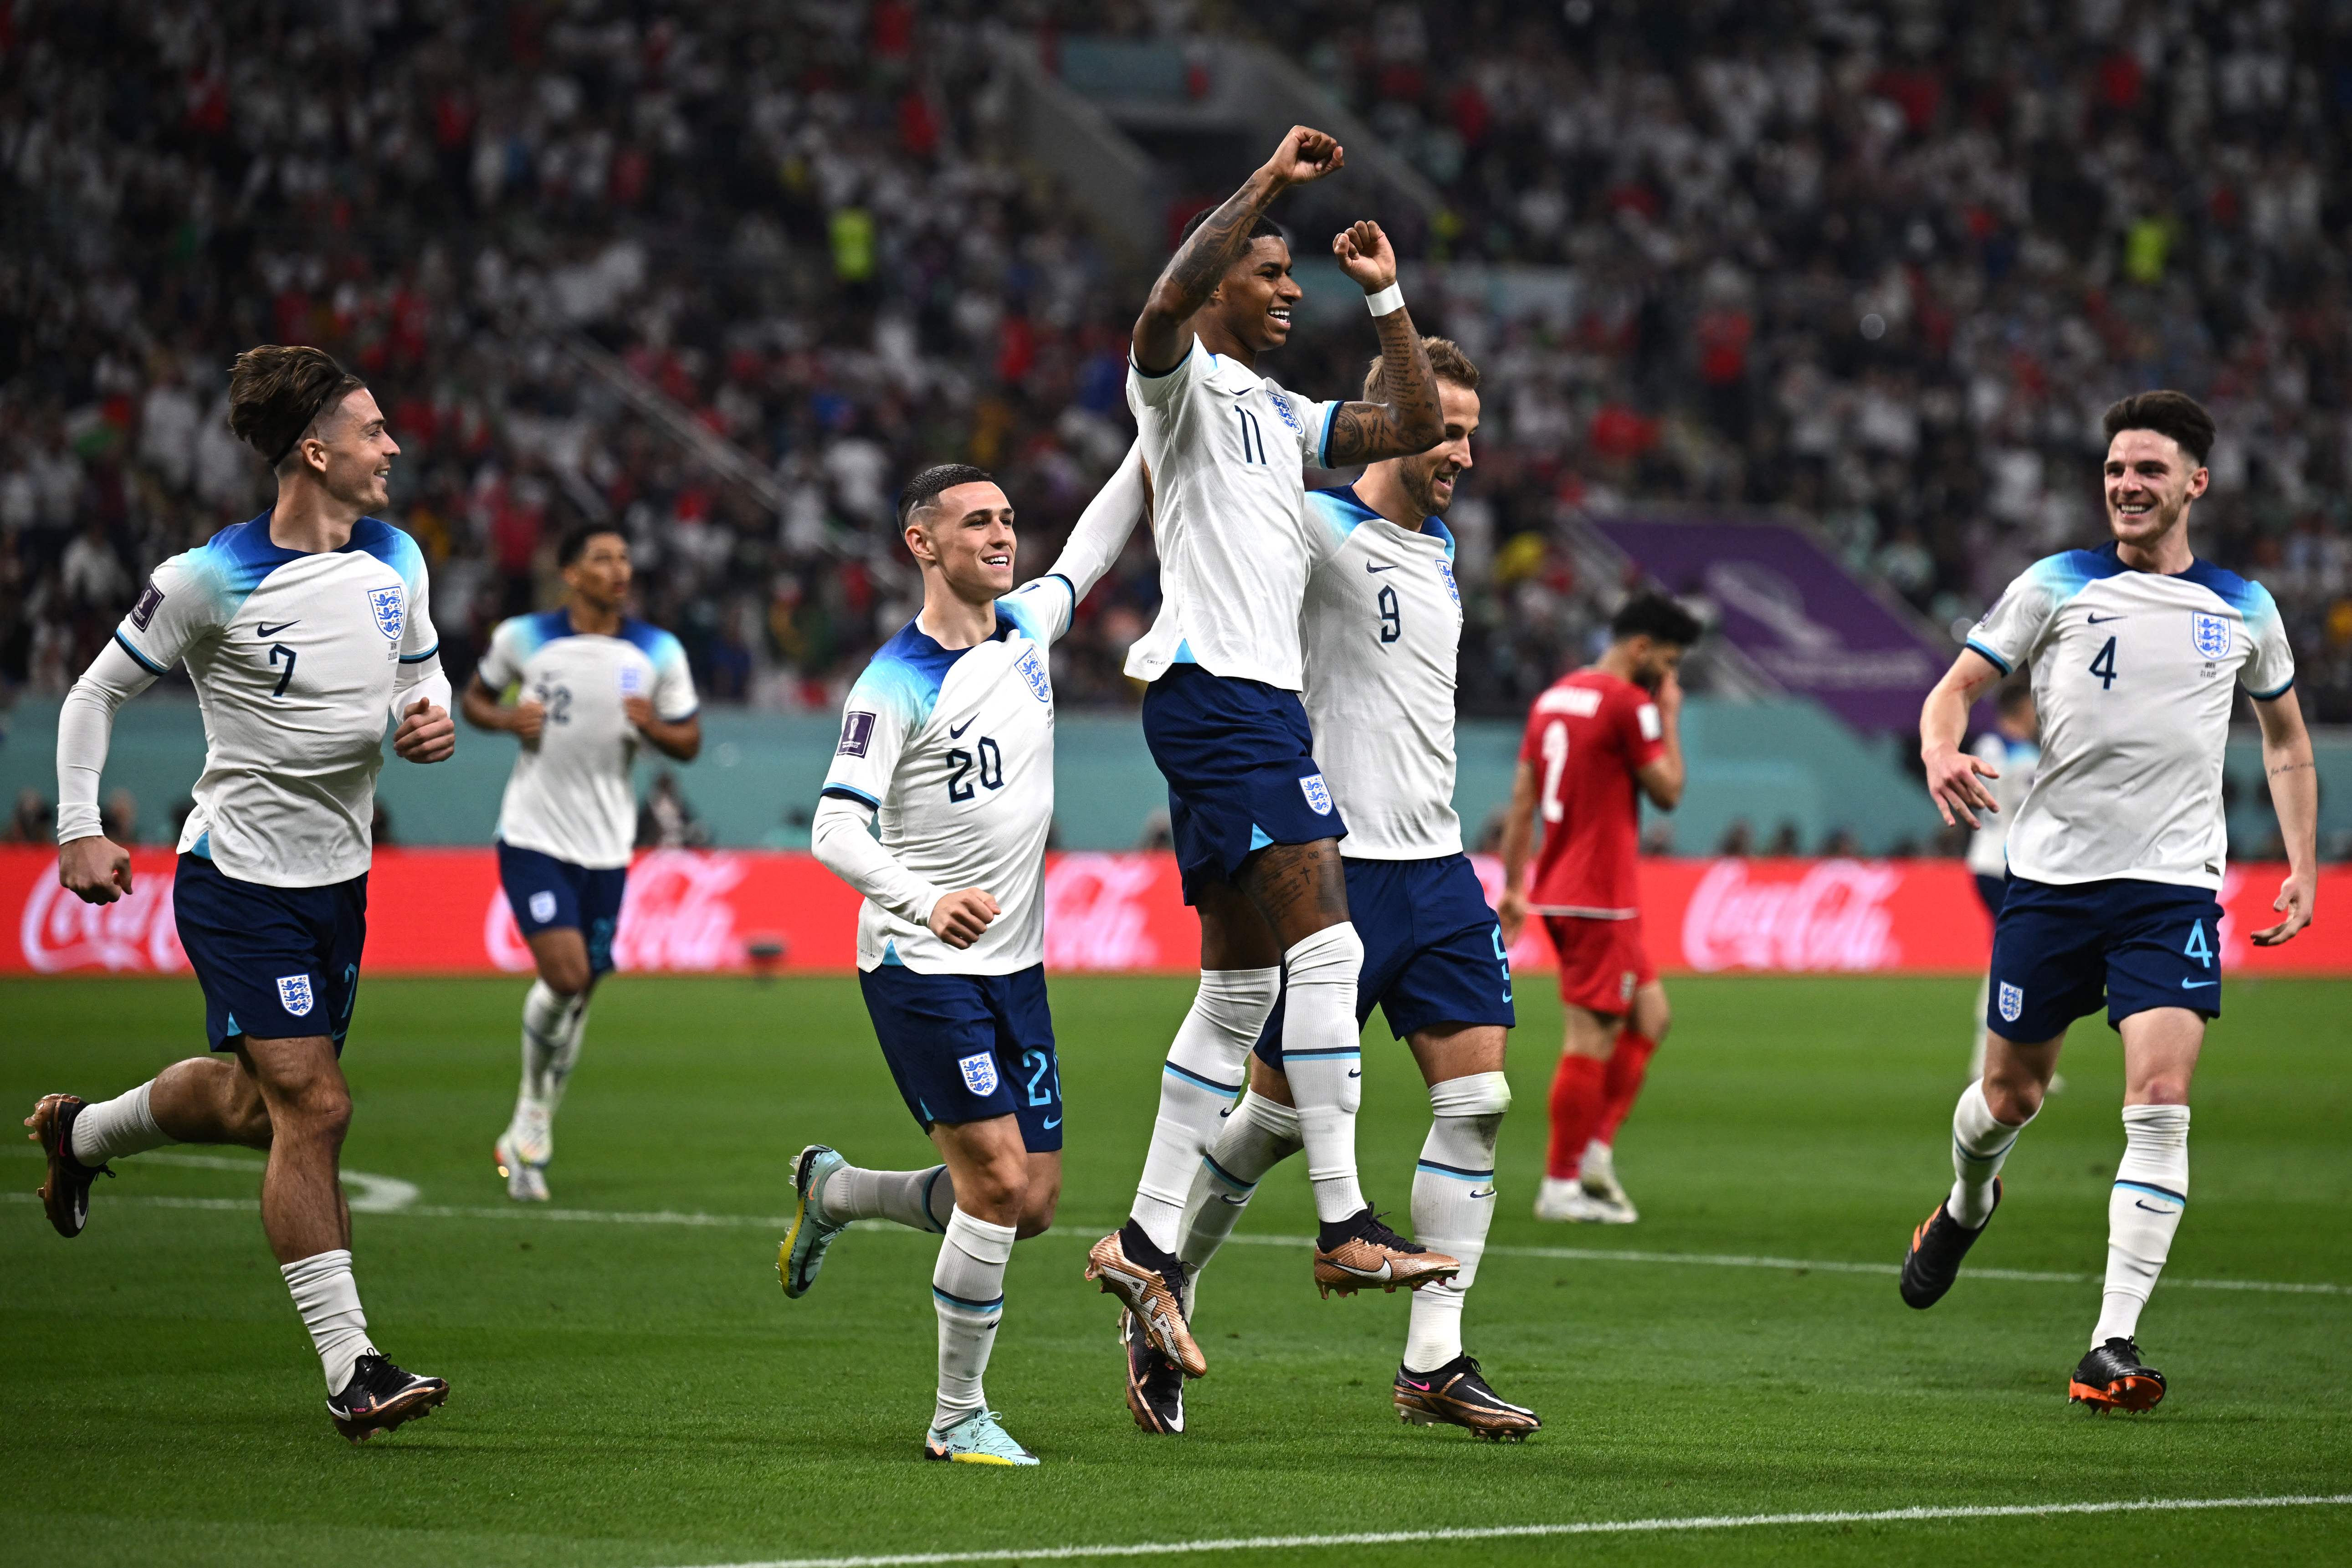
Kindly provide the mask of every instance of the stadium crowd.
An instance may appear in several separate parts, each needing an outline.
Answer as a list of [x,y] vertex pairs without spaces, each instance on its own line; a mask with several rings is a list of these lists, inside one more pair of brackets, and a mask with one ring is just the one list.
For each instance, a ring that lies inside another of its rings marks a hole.
[[[1135,294],[1071,204],[1019,169],[977,6],[551,4],[365,0],[310,11],[211,0],[0,7],[0,685],[59,691],[105,637],[151,563],[259,509],[268,476],[223,427],[225,365],[252,342],[316,342],[372,379],[402,441],[394,518],[427,547],[448,663],[461,679],[495,619],[546,600],[554,537],[578,518],[615,518],[633,538],[647,616],[680,633],[708,695],[780,708],[824,706],[911,608],[889,514],[896,479],[921,461],[962,458],[1000,470],[1022,507],[1034,571],[1128,441],[1122,360]],[[1287,52],[1425,172],[1447,204],[1417,235],[1423,324],[1458,337],[1486,370],[1486,439],[1454,519],[1465,542],[1465,710],[1510,713],[1589,644],[1614,592],[1572,548],[1579,511],[1620,501],[1792,506],[1940,626],[1972,619],[2032,556],[2097,538],[2098,410],[2121,392],[2164,384],[2206,397],[2224,426],[2198,547],[2268,584],[2287,612],[2312,719],[2352,722],[2352,336],[2345,265],[2352,23],[2321,5],[1679,5],[1223,6],[1038,0],[989,9],[1001,25],[1181,38],[1200,28],[1258,35]],[[1138,541],[1055,659],[1064,702],[1129,700],[1117,661],[1158,600],[1149,541]],[[1571,285],[1524,320],[1448,307],[1454,263],[1562,267]],[[693,458],[628,400],[634,379],[747,454],[756,485]],[[1371,344],[1360,326],[1286,350],[1276,374],[1315,392],[1352,384]]]

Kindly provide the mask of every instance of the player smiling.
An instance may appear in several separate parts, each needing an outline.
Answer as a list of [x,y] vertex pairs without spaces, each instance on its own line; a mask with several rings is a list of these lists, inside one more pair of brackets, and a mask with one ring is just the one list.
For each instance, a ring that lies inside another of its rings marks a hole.
[[1090,1249],[1087,1274],[1119,1298],[1161,1353],[1194,1376],[1206,1363],[1181,1319],[1182,1266],[1173,1254],[1193,1172],[1242,1082],[1242,1064],[1284,984],[1288,991],[1283,1043],[1319,1221],[1315,1268],[1372,1279],[1444,1277],[1456,1261],[1412,1247],[1379,1222],[1358,1181],[1353,1137],[1361,1089],[1355,992],[1366,949],[1350,921],[1339,840],[1348,830],[1316,758],[1304,707],[1299,608],[1328,531],[1305,514],[1302,464],[1333,468],[1423,452],[1444,437],[1437,384],[1396,284],[1396,258],[1376,224],[1358,222],[1331,241],[1339,267],[1363,289],[1382,345],[1381,401],[1314,403],[1259,374],[1258,358],[1286,342],[1299,289],[1287,242],[1265,215],[1284,190],[1338,172],[1344,150],[1324,132],[1296,126],[1242,188],[1194,224],[1154,285],[1131,332],[1129,398],[1155,489],[1163,603],[1152,628],[1130,649],[1126,673],[1149,684],[1142,709],[1146,741],[1170,787],[1171,831],[1185,892],[1202,920],[1202,983],[1162,1070],[1159,1112],[1129,1222]]
[[388,720],[396,753],[411,763],[440,763],[455,752],[422,554],[407,534],[367,514],[387,505],[391,460],[399,451],[367,386],[317,348],[262,345],[237,357],[230,380],[230,428],[268,458],[279,485],[274,509],[166,562],[60,709],[58,735],[59,881],[84,901],[106,904],[132,890],[129,855],[101,834],[97,793],[118,708],[183,661],[200,697],[208,750],[182,837],[173,895],[178,935],[204,994],[211,1056],[184,1060],[117,1099],[89,1105],[71,1095],[45,1096],[26,1122],[48,1156],[43,1195],[53,1226],[68,1237],[83,1229],[91,1182],[116,1159],[174,1142],[238,1144],[268,1151],[260,1195],[262,1224],[321,1362],[335,1427],[354,1443],[426,1414],[447,1396],[446,1382],[404,1373],[373,1347],[352,1272],[350,1217],[337,1173],[352,1102],[339,1060],[352,1017],[364,935],[373,792]]
[[2021,1132],[2040,1109],[2070,1025],[2103,1005],[2125,1057],[2125,1151],[2109,1201],[2108,1258],[2102,1309],[2068,1395],[2101,1409],[2152,1409],[2167,1388],[2137,1345],[2137,1324],[2188,1203],[2189,1090],[2209,1020],[2221,1012],[2220,906],[2227,838],[2222,805],[2222,759],[2238,685],[2247,689],[2262,730],[2263,764],[2292,868],[2273,905],[2284,918],[2251,939],[2269,946],[2291,940],[2314,916],[2316,786],[2312,749],[2294,693],[2293,657],[2275,604],[2262,586],[2194,558],[2187,532],[2191,510],[2207,489],[2214,423],[2186,395],[2161,390],[2125,398],[2106,410],[2105,505],[2112,543],[2048,557],[2027,569],[1987,614],[1922,710],[1922,753],[1929,792],[1948,825],[1999,809],[1985,779],[1997,770],[1958,749],[1970,703],[2012,670],[2029,669],[2042,732],[2039,768],[2008,835],[2009,880],[1996,921],[1985,1071],[1961,1096],[1953,1121],[1954,1185],[1913,1236],[1899,1282],[1905,1301],[1922,1310],[1942,1299],[2003,1197],[1999,1173]]

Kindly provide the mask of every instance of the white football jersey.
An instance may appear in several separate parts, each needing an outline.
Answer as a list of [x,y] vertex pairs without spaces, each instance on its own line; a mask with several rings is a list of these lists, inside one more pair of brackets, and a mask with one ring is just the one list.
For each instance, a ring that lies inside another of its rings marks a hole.
[[1134,679],[1155,680],[1175,662],[1195,662],[1220,677],[1250,679],[1297,692],[1303,681],[1298,616],[1308,572],[1329,548],[1327,531],[1304,518],[1302,463],[1325,466],[1331,422],[1340,405],[1304,399],[1229,357],[1213,354],[1194,340],[1177,366],[1154,377],[1129,364],[1128,393],[1154,488],[1153,521],[1163,603],[1152,626],[1129,650],[1124,671]]
[[1460,821],[1454,808],[1456,667],[1464,609],[1452,570],[1455,542],[1434,517],[1418,531],[1405,529],[1364,506],[1351,487],[1306,492],[1306,515],[1325,531],[1330,550],[1308,578],[1300,620],[1305,653],[1304,704],[1312,730],[1315,754],[1349,831],[1339,848],[1349,858],[1396,860],[1439,858],[1462,852]]
[[626,697],[645,696],[663,721],[678,723],[697,712],[698,700],[683,648],[672,634],[634,618],[624,618],[616,635],[583,635],[573,631],[567,610],[561,609],[507,619],[499,626],[477,670],[484,685],[498,692],[519,683],[522,698],[541,703],[546,713],[538,745],[521,748],[503,796],[497,832],[500,841],[587,868],[612,868],[630,863],[637,813],[630,772],[643,738],[622,707]]
[[2264,700],[2284,694],[2294,683],[2293,655],[2276,605],[2262,586],[2200,561],[2174,576],[2126,568],[2112,543],[2098,552],[2070,552],[2039,561],[2018,578],[1970,634],[1967,643],[2005,673],[2029,666],[2042,725],[2037,774],[2008,833],[2007,858],[2013,874],[2039,882],[2067,885],[2118,878],[2219,889],[2222,882],[2227,841],[2222,800],[2223,757],[2236,683]]
[[822,793],[877,808],[881,847],[906,870],[945,891],[981,887],[997,899],[1001,912],[972,946],[959,950],[869,900],[860,909],[857,963],[862,971],[897,963],[919,973],[999,974],[1013,973],[1043,963],[1043,858],[1054,813],[1054,706],[1049,668],[1049,646],[1069,627],[1074,606],[1071,584],[1048,574],[996,601],[997,632],[970,649],[945,649],[912,622],[877,652],[845,700],[842,734]]
[[420,550],[406,533],[374,518],[362,518],[341,550],[310,553],[274,545],[266,512],[162,563],[114,636],[142,667],[158,675],[184,660],[203,710],[208,751],[178,848],[205,855],[231,878],[272,887],[320,887],[353,879],[370,868],[373,789],[399,679],[438,674],[437,638],[429,616],[426,566]]
[[1997,772],[1998,777],[1984,782],[1999,810],[1991,816],[1978,813],[1981,826],[1971,834],[1966,858],[1971,874],[1999,877],[2007,873],[2007,836],[2035,775],[2041,752],[2033,742],[2011,740],[1995,729],[1979,737],[1972,753]]

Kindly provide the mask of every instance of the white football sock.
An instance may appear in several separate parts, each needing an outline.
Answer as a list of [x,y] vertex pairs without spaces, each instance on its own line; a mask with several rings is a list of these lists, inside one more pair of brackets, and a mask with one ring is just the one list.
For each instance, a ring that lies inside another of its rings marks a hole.
[[337,1248],[282,1266],[281,1273],[319,1353],[330,1396],[340,1394],[350,1382],[357,1358],[373,1351],[352,1269],[350,1250]]
[[581,1049],[589,1006],[589,993],[566,998],[541,981],[535,981],[526,998],[523,1014],[523,1072],[520,1099],[539,1103],[551,1119],[560,1103]]
[[945,1232],[953,1210],[954,1188],[945,1164],[920,1170],[885,1173],[846,1165],[827,1177],[820,1190],[822,1217],[827,1224],[843,1224],[860,1219],[882,1219],[936,1235]]
[[1298,1112],[1256,1093],[1251,1093],[1226,1118],[1216,1143],[1200,1161],[1187,1205],[1177,1257],[1196,1269],[1213,1258],[1237,1223],[1258,1182],[1278,1163],[1301,1150]]
[[1958,1100],[1953,1121],[1953,1158],[1956,1179],[1945,1205],[1952,1220],[1971,1230],[1981,1226],[1990,1215],[1994,1202],[1994,1182],[2025,1122],[2012,1126],[1998,1121],[1991,1112],[1979,1082],[1971,1083]]
[[2189,1174],[2186,1143],[2190,1120],[2189,1108],[2180,1105],[2141,1105],[2122,1110],[2127,1144],[2110,1198],[2108,1258],[2101,1313],[2090,1342],[2095,1348],[2111,1338],[2134,1339],[2140,1314],[2166,1261],[2186,1205]]
[[986,1405],[982,1382],[1002,1316],[1003,1278],[1016,1234],[1013,1226],[995,1225],[955,1209],[948,1220],[933,1278],[933,1295],[939,1327],[939,1386],[932,1428],[940,1432]]
[[1158,1247],[1171,1253],[1176,1248],[1190,1185],[1202,1156],[1221,1128],[1220,1117],[1244,1086],[1246,1057],[1258,1038],[1281,988],[1279,969],[1202,971],[1196,996],[1171,1045],[1161,1079],[1158,1115],[1130,1215]]
[[1287,991],[1282,1043],[1285,1071],[1297,1106],[1318,1220],[1328,1223],[1347,1219],[1368,1206],[1358,1179],[1354,1134],[1361,1094],[1360,1027],[1356,1016],[1356,992],[1365,950],[1352,924],[1343,922],[1314,933],[1285,952]]
[[72,1157],[86,1166],[97,1166],[113,1159],[131,1155],[174,1142],[157,1124],[151,1108],[152,1079],[110,1100],[86,1104],[75,1115],[70,1138]]
[[1511,1100],[1505,1074],[1494,1071],[1445,1080],[1430,1087],[1433,1121],[1419,1159],[1412,1189],[1413,1238],[1423,1247],[1458,1258],[1463,1268],[1453,1279],[1428,1284],[1412,1294],[1403,1367],[1413,1372],[1429,1372],[1462,1355],[1461,1323],[1465,1293],[1474,1284],[1496,1208],[1496,1149],[1503,1116]]

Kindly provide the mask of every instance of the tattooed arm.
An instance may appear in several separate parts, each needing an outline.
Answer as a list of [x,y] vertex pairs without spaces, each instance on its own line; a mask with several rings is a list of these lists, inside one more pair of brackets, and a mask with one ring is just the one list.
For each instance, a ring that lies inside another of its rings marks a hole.
[[1147,374],[1163,374],[1181,358],[1187,337],[1186,323],[1206,302],[1232,265],[1249,249],[1251,232],[1275,198],[1292,184],[1307,183],[1337,171],[1344,163],[1344,151],[1331,136],[1304,126],[1294,126],[1271,157],[1187,238],[1157,279],[1132,331],[1134,363]]
[[[1325,459],[1334,468],[1423,452],[1444,439],[1445,429],[1436,380],[1408,310],[1402,306],[1375,320],[1382,353],[1380,386],[1386,402],[1347,402],[1334,413]],[[1333,249],[1343,269],[1371,296],[1391,286],[1396,279],[1397,264],[1388,239],[1376,224],[1363,220],[1334,237]]]

